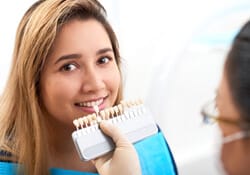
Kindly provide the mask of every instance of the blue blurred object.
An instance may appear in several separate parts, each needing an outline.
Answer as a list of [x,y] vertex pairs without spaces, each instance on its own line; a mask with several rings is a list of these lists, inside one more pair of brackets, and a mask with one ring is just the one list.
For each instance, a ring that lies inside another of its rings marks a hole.
[[178,174],[176,164],[174,160],[173,156],[164,136],[160,129],[158,133],[154,135],[135,144],[135,147],[138,153],[142,170],[142,174],[145,175],[176,175]]

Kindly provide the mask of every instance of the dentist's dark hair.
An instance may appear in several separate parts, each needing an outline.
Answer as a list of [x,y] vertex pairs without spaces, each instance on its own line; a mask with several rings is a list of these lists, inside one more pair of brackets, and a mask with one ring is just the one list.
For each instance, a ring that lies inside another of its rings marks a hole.
[[250,21],[248,21],[241,29],[234,39],[233,43],[226,59],[225,66],[225,70],[229,86],[233,100],[236,106],[240,113],[241,119],[246,122],[250,124]]

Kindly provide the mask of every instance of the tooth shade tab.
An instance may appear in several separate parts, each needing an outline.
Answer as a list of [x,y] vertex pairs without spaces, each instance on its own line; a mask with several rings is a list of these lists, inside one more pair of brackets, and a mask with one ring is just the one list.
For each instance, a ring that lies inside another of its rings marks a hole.
[[80,124],[78,120],[79,119],[75,119],[74,121],[73,119],[73,123],[78,131]]
[[105,119],[105,111],[103,110],[102,109],[99,113],[102,119]]
[[96,120],[97,116],[94,112],[92,115],[92,120]]
[[99,113],[99,107],[97,105],[93,105],[94,111],[97,113]]
[[111,116],[112,117],[114,117],[115,112],[113,108],[109,108]]
[[120,103],[119,105],[117,105],[119,112],[120,116],[121,115],[123,114],[123,107]]
[[106,109],[104,110],[105,112],[106,119],[109,119],[110,117],[110,113],[109,109]]
[[97,123],[100,123],[102,120],[103,119],[99,116],[97,116]]
[[115,116],[118,116],[119,114],[119,110],[117,106],[115,106],[113,107],[115,114]]
[[89,123],[87,116],[83,117],[83,119],[85,127],[88,127],[88,123]]
[[85,127],[84,126],[84,122],[83,118],[79,118],[78,120],[80,124],[81,128]]

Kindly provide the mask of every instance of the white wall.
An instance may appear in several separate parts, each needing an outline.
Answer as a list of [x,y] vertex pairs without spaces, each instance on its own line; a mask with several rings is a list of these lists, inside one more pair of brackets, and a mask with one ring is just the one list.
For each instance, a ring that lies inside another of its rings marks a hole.
[[214,154],[220,148],[215,142],[219,142],[218,135],[219,134],[216,126],[203,126],[199,112],[203,103],[212,98],[219,80],[225,56],[233,37],[237,32],[239,28],[250,16],[250,3],[246,1],[232,0],[223,0],[219,1],[215,0],[174,0],[176,1],[164,0],[148,1],[143,0],[123,1],[122,0],[117,3],[119,11],[117,24],[116,28],[118,32],[123,56],[126,64],[125,69],[127,71],[126,78],[126,98],[131,99],[139,96],[143,98],[159,124],[162,128],[172,149],[179,168],[180,174],[201,174],[214,175],[218,174]]
[[7,77],[11,61],[12,51],[12,50],[14,46],[14,42],[15,34],[18,23],[25,11],[30,5],[30,4],[35,1],[29,0],[25,0],[25,2],[16,0],[11,0],[13,1],[7,1],[1,2],[0,9],[0,94],[2,91],[4,86],[7,79]]
[[[144,99],[146,104],[163,130],[171,147],[177,162],[179,168],[180,174],[211,174],[216,175],[216,169],[211,158],[216,148],[215,142],[218,140],[218,134],[216,126],[203,126],[199,114],[200,108],[204,102],[212,97],[218,83],[225,55],[231,40],[238,30],[241,25],[250,17],[250,3],[245,0],[187,0],[157,0],[153,1],[145,0],[101,0],[107,9],[109,18],[117,34],[120,42],[121,52],[124,59],[125,83],[125,97],[128,99],[134,99],[140,97]],[[4,86],[8,73],[14,40],[15,31],[19,20],[27,7],[34,1],[30,0],[23,1],[14,0],[10,1],[5,1],[0,7],[0,18],[1,22],[0,33],[0,93]]]

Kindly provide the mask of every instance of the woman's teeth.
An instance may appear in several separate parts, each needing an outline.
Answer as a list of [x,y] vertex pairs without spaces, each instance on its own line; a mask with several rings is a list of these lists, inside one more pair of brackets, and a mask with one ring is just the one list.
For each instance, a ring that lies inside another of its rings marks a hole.
[[88,102],[81,102],[77,104],[81,107],[88,107],[99,106],[103,101],[103,99],[100,99],[100,100]]

